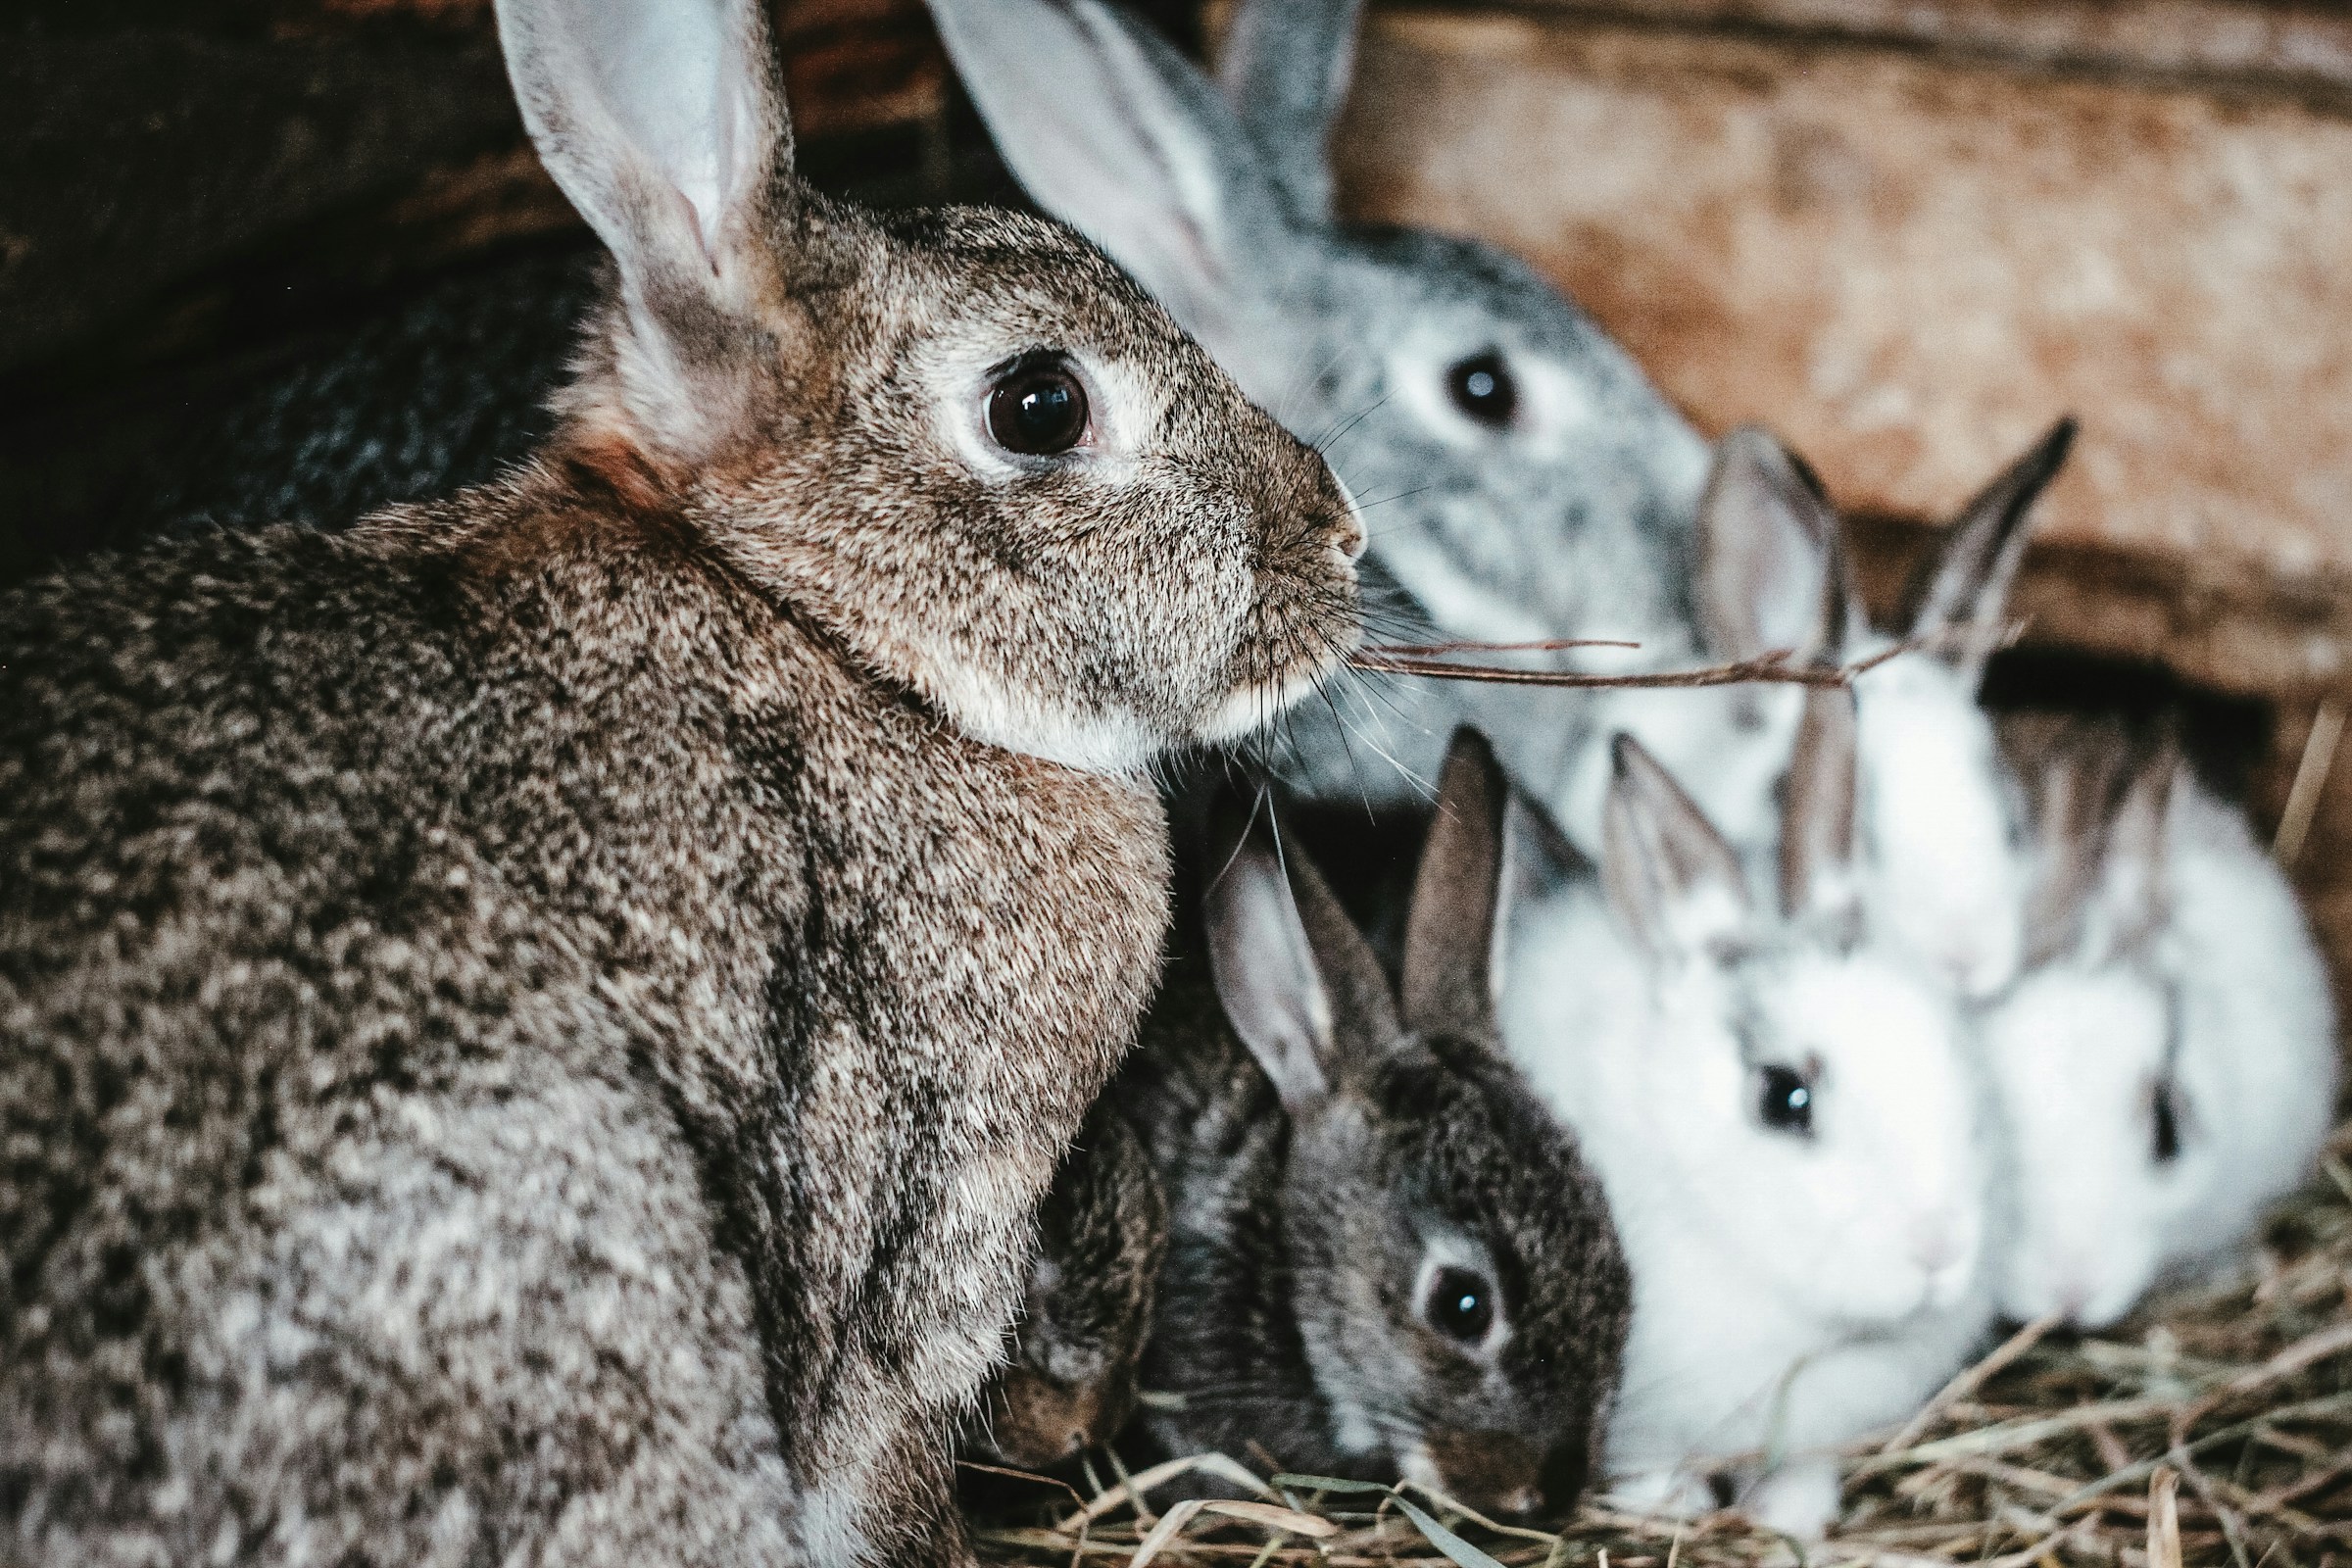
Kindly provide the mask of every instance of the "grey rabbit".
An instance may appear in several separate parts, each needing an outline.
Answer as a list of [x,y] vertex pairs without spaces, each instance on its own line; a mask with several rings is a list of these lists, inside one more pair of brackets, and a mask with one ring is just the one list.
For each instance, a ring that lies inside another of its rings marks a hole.
[[1152,1321],[1152,1297],[1168,1242],[1168,1207],[1144,1145],[1107,1096],[1091,1109],[1038,1211],[1039,1243],[1028,1263],[1021,1315],[1011,1329],[1008,1362],[992,1376],[963,1446],[976,1458],[1032,1470],[1048,1470],[1115,1438],[1135,1408],[1138,1368]]
[[1428,1484],[1478,1509],[1523,1516],[1568,1509],[1596,1466],[1629,1325],[1631,1281],[1603,1195],[1573,1143],[1499,1052],[1492,985],[1505,783],[1485,741],[1464,730],[1451,747],[1407,916],[1400,988],[1394,987],[1297,844],[1278,844],[1267,815],[1214,828],[1202,868],[1206,962],[1176,962],[1112,1091],[1141,1130],[1169,1194],[1172,1237],[1145,1359],[1145,1433],[1171,1454],[1217,1450],[1315,1473]]
[[1352,639],[1360,522],[1322,462],[1250,406],[1154,303],[1060,225],[979,209],[869,215],[801,185],[760,0],[500,0],[508,67],[544,162],[612,250],[614,266],[545,447],[499,482],[326,534],[293,528],[208,536],[91,562],[0,597],[0,1557],[12,1562],[958,1563],[970,1558],[950,1495],[948,1450],[1015,1309],[1035,1203],[1148,1002],[1167,919],[1167,828],[1148,768],[1162,748],[1229,738],[1311,684]]
[[[1238,0],[1214,81],[1128,11],[1102,0],[929,0],[944,41],[1008,166],[1040,206],[1077,225],[1165,303],[1260,405],[1326,451],[1373,522],[1366,606],[1381,585],[1410,598],[1388,612],[1410,634],[1509,641],[1564,637],[1635,639],[1640,655],[1581,655],[1672,667],[1702,649],[1691,598],[1694,510],[1708,474],[1709,448],[1620,347],[1535,270],[1492,245],[1420,229],[1351,225],[1334,216],[1326,144],[1349,80],[1360,0]],[[1454,724],[1469,721],[1493,737],[1513,776],[1547,806],[1580,758],[1605,754],[1606,722],[1590,695],[1383,679],[1339,686],[1287,720],[1293,782],[1321,799],[1419,804]]]

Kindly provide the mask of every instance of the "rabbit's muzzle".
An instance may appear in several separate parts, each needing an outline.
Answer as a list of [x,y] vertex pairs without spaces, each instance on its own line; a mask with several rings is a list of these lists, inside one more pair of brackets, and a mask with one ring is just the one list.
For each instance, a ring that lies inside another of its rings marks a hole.
[[1493,1432],[1435,1431],[1426,1435],[1427,1449],[1446,1494],[1484,1513],[1525,1518],[1555,1516],[1569,1510],[1584,1491],[1590,1477],[1589,1446],[1576,1439],[1558,1444],[1546,1450],[1515,1434]]
[[1133,1405],[1133,1374],[1063,1384],[1023,1365],[1007,1368],[989,1395],[988,1424],[995,1448],[1009,1463],[1043,1469],[1057,1464],[1114,1437]]

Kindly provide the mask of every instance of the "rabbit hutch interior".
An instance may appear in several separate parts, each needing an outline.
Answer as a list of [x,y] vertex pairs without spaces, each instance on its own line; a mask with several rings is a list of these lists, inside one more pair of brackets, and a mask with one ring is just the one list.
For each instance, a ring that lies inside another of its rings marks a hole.
[[[1418,229],[1487,241],[1567,295],[1706,442],[1761,425],[1801,456],[1843,523],[1841,550],[1872,618],[1898,643],[1983,484],[2068,416],[2076,434],[2034,511],[2013,585],[2003,556],[1981,696],[2006,739],[2066,714],[2185,759],[2199,798],[2242,812],[2257,850],[2286,873],[2339,989],[2352,963],[2352,10],[2312,0],[1371,0],[1337,71],[1327,149],[1261,135],[1250,154],[1307,171],[1287,197],[1376,235]],[[525,140],[502,66],[491,0],[17,0],[0,39],[0,591],[74,559],[165,534],[292,519],[323,525],[490,478],[540,440],[597,277],[598,247]],[[1596,1485],[1568,1518],[1506,1518],[1407,1470],[1377,1483],[1307,1475],[1272,1432],[1210,1456],[1096,1446],[1039,1478],[1009,1455],[967,1448],[963,1490],[982,1560],[1616,1564],[1820,1561],[2310,1565],[2352,1558],[2352,1134],[2329,1102],[2330,1141],[2238,1263],[2178,1283],[2095,1328],[2015,1311],[1916,1410],[1841,1447],[1837,1526],[1801,1546],[1735,1504],[1650,1511]],[[922,0],[776,0],[772,23],[806,176],[885,208],[966,200],[1059,209],[998,121],[1001,95],[960,75]],[[1411,462],[1439,486],[1502,398],[1605,420],[1494,341],[1440,350],[1426,389],[1383,383],[1300,427],[1357,491],[1380,562],[1383,514],[1417,485],[1369,490],[1348,464],[1374,407],[1451,398],[1473,417]],[[1430,797],[1387,778],[1298,820],[1343,900],[1361,913],[1409,881]],[[1313,102],[1327,83],[1249,70],[1253,11],[1240,0],[1127,0],[1200,92]],[[1284,372],[1302,381],[1408,361],[1436,311],[1378,322]],[[1216,159],[1109,105],[1101,145],[1157,149],[1213,186]],[[1060,99],[1048,133],[1084,141],[1087,89],[1049,72],[1019,90]],[[2142,1107],[2165,1141],[2189,1137],[2200,1111],[2157,1085]],[[1064,213],[1186,315],[1174,291],[1086,213]],[[2027,783],[2019,811],[2087,809]],[[1392,958],[1408,935],[1366,918],[1371,945]],[[990,56],[985,21],[953,43],[959,58]],[[1444,647],[1373,617],[1371,640]],[[1143,1378],[1142,1416],[1185,1398]],[[1687,499],[1698,501],[1706,457],[1692,440]]]

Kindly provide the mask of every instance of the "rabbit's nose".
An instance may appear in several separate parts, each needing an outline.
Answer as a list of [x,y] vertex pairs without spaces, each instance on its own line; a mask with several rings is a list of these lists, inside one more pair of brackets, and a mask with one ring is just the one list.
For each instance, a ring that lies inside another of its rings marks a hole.
[[1958,1273],[1970,1250],[1964,1225],[1959,1216],[1947,1208],[1939,1208],[1914,1217],[1909,1235],[1911,1259],[1938,1285],[1948,1276]]
[[1541,1456],[1534,1446],[1509,1433],[1469,1431],[1430,1432],[1425,1439],[1444,1490],[1486,1510],[1526,1516],[1540,1511],[1546,1502]]
[[1334,470],[1330,476],[1341,495],[1343,510],[1334,528],[1333,542],[1348,562],[1353,564],[1361,558],[1368,546],[1368,532],[1352,492]]
[[1347,561],[1351,564],[1360,560],[1368,545],[1368,535],[1361,518],[1350,506],[1349,512],[1335,530],[1335,544]]

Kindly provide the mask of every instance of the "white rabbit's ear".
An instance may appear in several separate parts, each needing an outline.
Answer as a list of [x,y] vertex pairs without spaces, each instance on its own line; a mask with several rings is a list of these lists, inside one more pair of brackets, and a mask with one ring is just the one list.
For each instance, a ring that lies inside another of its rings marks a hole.
[[675,405],[636,411],[658,426],[690,420],[710,389],[696,385],[696,374],[735,337],[723,324],[746,311],[773,270],[776,221],[792,199],[793,144],[761,6],[755,0],[498,0],[497,12],[508,68],[526,126],[549,172],[613,254],[620,272],[635,360],[622,374],[633,395]]
[[1327,141],[1349,85],[1362,0],[1243,0],[1228,28],[1218,71],[1219,85],[1258,146],[1267,175],[1279,186],[1299,218],[1321,221],[1330,219],[1332,192]]
[[1839,653],[1851,632],[1845,621],[1856,599],[1847,575],[1837,515],[1813,471],[1767,430],[1744,425],[1722,438],[1698,514],[1700,620],[1711,651],[1727,659],[1745,659],[1784,649],[1804,658]]
[[1329,1098],[1329,1078],[1324,1065],[1333,1046],[1333,1009],[1271,827],[1270,804],[1261,800],[1252,808],[1217,811],[1210,837],[1207,883],[1203,900],[1210,965],[1217,994],[1233,1029],[1273,1085],[1286,1110],[1295,1116]]
[[2139,950],[2165,923],[2168,912],[2171,812],[2186,763],[2172,736],[2161,736],[2132,772],[2106,830],[2095,903],[2098,918],[2089,936],[2109,959]]
[[2065,462],[2077,430],[2076,420],[2064,416],[1966,507],[1913,591],[1909,637],[1941,639],[1937,656],[1974,677],[2000,643],[2007,601],[2026,548],[2034,506]]
[[1456,730],[1442,773],[1436,813],[1418,867],[1408,912],[1401,970],[1401,1016],[1406,1027],[1476,1040],[1490,1038],[1495,1033],[1495,936],[1503,872],[1503,830],[1508,802],[1508,784],[1490,744],[1475,729]]
[[1856,847],[1856,738],[1854,694],[1845,686],[1808,686],[1790,765],[1785,780],[1780,854],[1781,896],[1784,913],[1792,918],[1836,920],[1850,924],[1859,899],[1854,865]]
[[1278,248],[1290,238],[1291,223],[1282,194],[1261,162],[1256,143],[1211,81],[1146,24],[1095,0],[929,0],[942,38],[1009,168],[1040,206],[1083,231],[1161,302],[1226,368],[1250,379],[1252,367],[1274,373],[1267,337],[1281,322],[1256,305],[1259,279],[1282,269]]
[[1657,957],[1677,959],[1694,956],[1735,933],[1749,917],[1749,902],[1738,856],[1680,785],[1630,734],[1619,733],[1612,744],[1613,772],[1603,814],[1602,880],[1614,910],[1629,932]]

